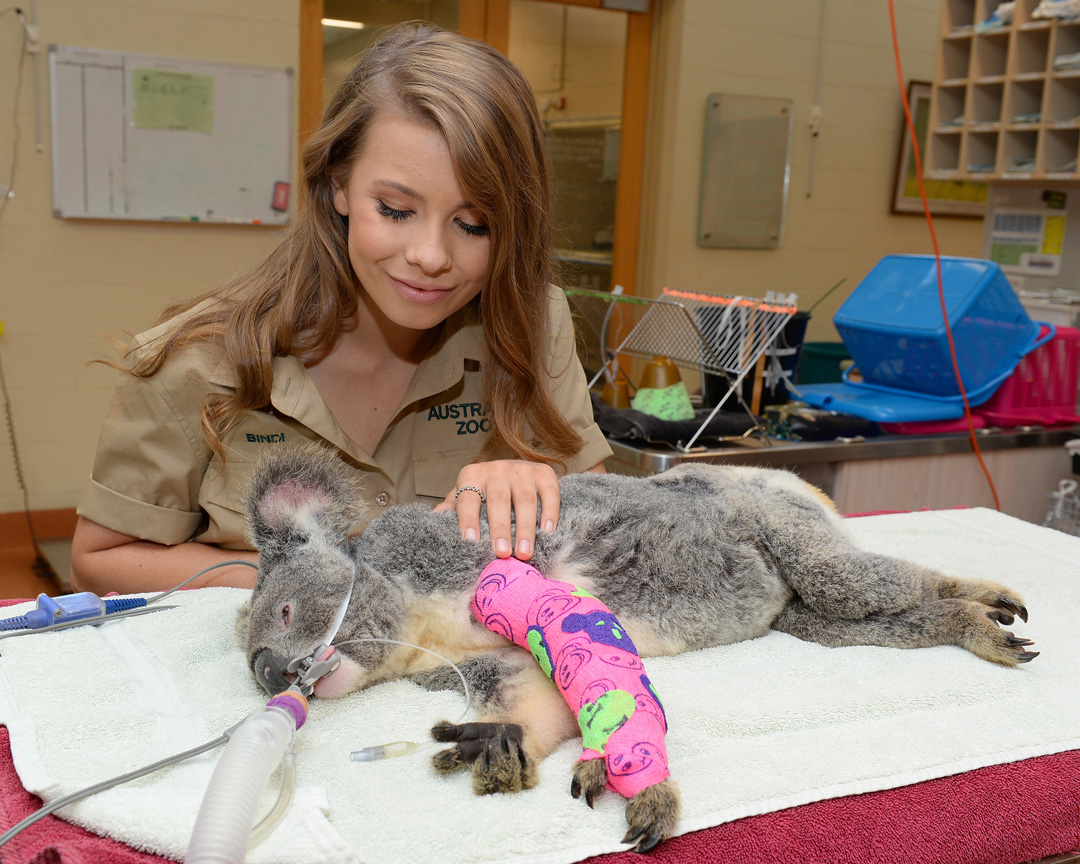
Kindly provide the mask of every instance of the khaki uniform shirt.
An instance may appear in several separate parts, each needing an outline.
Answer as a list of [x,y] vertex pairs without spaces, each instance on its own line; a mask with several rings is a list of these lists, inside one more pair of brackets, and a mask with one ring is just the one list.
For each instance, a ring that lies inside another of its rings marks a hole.
[[[373,455],[362,451],[341,429],[297,356],[274,358],[271,406],[246,412],[224,440],[228,455],[224,467],[204,440],[199,415],[209,393],[226,392],[234,386],[232,372],[219,353],[190,345],[171,357],[157,374],[146,380],[122,372],[107,411],[90,482],[78,505],[78,514],[118,532],[167,545],[193,540],[233,549],[250,549],[241,499],[255,464],[265,451],[305,439],[321,441],[338,449],[344,460],[362,474],[368,511],[355,530],[361,529],[389,503],[423,501],[436,505],[453,487],[460,469],[475,460],[490,431],[479,380],[484,344],[481,326],[469,306],[449,318],[438,343],[419,365],[401,403]],[[586,471],[612,454],[593,418],[584,373],[576,353],[573,325],[563,291],[551,287],[552,345],[549,386],[554,403],[583,440],[583,449],[566,463],[569,472]],[[137,354],[169,327],[167,323],[136,337]]]

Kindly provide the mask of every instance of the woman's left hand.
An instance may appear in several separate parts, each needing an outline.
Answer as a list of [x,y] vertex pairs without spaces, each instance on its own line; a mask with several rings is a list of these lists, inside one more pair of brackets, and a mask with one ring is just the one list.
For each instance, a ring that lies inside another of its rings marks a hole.
[[[542,513],[543,520],[542,531],[551,532],[558,523],[560,498],[558,479],[553,469],[546,464],[517,460],[504,460],[470,464],[460,471],[454,488],[442,503],[436,506],[435,511],[456,510],[461,533],[464,538],[474,540],[479,537],[481,503],[486,503],[492,551],[501,559],[513,555],[522,560],[529,560],[533,554],[538,512]],[[516,537],[510,521],[513,512]]]

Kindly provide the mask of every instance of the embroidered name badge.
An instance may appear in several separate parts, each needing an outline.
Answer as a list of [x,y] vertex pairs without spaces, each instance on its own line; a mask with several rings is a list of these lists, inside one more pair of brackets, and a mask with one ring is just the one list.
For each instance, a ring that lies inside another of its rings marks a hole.
[[437,421],[452,421],[456,428],[456,434],[460,436],[490,432],[490,424],[483,405],[477,401],[435,406],[429,409],[428,422]]
[[248,443],[284,443],[285,439],[285,432],[280,433],[260,434],[247,433],[245,437]]

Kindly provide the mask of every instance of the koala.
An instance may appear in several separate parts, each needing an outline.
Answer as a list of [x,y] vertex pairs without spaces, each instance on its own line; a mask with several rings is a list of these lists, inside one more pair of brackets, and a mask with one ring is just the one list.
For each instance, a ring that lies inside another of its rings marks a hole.
[[[756,638],[773,629],[828,646],[872,645],[902,649],[955,644],[991,662],[1012,666],[1034,659],[1030,643],[1003,628],[1029,616],[1021,597],[1003,585],[950,575],[855,547],[829,498],[788,471],[689,464],[649,478],[587,473],[562,477],[559,526],[551,533],[537,532],[532,564],[543,575],[587,590],[610,608],[642,657],[667,655]],[[240,612],[239,631],[254,678],[272,694],[289,687],[288,664],[322,644],[344,598],[352,594],[334,642],[342,659],[339,668],[316,684],[314,695],[330,699],[389,680],[407,678],[429,689],[461,689],[456,673],[428,653],[404,645],[350,640],[378,638],[424,646],[457,664],[468,680],[479,722],[435,725],[432,736],[451,745],[433,757],[437,772],[469,770],[476,793],[513,792],[536,784],[538,764],[563,741],[581,734],[574,716],[531,654],[473,620],[469,605],[478,577],[494,559],[485,527],[478,542],[461,538],[454,511],[435,513],[422,504],[390,506],[358,536],[348,535],[359,514],[354,474],[325,447],[283,449],[257,467],[244,501],[252,540],[260,554],[258,577],[250,599]],[[679,808],[678,790],[671,778],[641,791],[626,803],[627,842],[646,852],[675,831]],[[606,787],[604,759],[577,762],[571,780],[571,794],[591,805]]]

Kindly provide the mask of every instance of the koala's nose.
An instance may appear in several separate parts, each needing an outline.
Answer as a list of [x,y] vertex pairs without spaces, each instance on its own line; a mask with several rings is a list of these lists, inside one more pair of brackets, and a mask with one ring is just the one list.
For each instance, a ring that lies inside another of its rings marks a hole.
[[276,654],[269,648],[263,648],[254,657],[252,665],[255,678],[271,695],[275,695],[287,689],[295,676],[289,675],[286,671],[289,660]]

